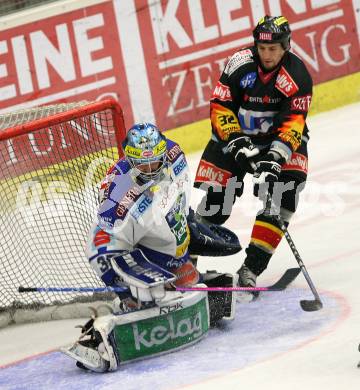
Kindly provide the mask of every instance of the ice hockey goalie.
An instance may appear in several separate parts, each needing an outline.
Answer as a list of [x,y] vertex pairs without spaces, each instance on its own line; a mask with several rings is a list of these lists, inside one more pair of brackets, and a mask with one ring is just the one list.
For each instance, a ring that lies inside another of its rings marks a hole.
[[115,163],[102,183],[100,191],[100,205],[88,238],[87,255],[92,267],[107,286],[124,288],[112,304],[112,313],[102,317],[93,316],[82,328],[80,339],[71,347],[62,351],[76,360],[79,367],[99,372],[115,370],[120,365],[131,361],[164,353],[190,345],[200,340],[207,332],[209,327],[222,319],[233,319],[235,302],[231,292],[218,292],[212,293],[191,291],[184,293],[175,290],[177,286],[193,286],[200,283],[209,286],[235,286],[236,282],[234,275],[218,273],[214,271],[201,274],[197,270],[195,257],[199,255],[222,256],[233,254],[242,249],[235,234],[222,226],[201,224],[189,207],[189,198],[191,186],[188,166],[184,154],[178,145],[165,137],[156,126],[149,123],[139,123],[130,128],[123,143],[124,157]]

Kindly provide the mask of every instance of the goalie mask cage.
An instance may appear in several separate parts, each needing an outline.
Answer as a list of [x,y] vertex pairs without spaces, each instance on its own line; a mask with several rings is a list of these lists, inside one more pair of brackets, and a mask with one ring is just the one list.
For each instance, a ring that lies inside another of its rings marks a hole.
[[22,320],[13,319],[16,312],[32,309],[32,313],[44,308],[64,307],[70,303],[96,299],[91,293],[18,293],[18,286],[41,287],[65,287],[70,286],[83,287],[92,286],[97,287],[104,286],[88,263],[84,250],[88,233],[97,210],[99,185],[109,167],[119,158],[121,142],[126,134],[121,107],[113,99],[97,102],[85,102],[38,107],[0,115],[0,179],[1,191],[0,214],[1,237],[0,268],[0,327],[3,323],[29,321],[32,317]]

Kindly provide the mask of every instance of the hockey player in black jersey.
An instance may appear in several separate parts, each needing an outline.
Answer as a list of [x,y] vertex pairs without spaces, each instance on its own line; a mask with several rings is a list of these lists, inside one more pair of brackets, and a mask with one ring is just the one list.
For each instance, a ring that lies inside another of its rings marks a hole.
[[[291,30],[287,19],[282,16],[264,16],[253,30],[254,46],[241,49],[231,57],[214,89],[210,103],[210,113],[212,129],[212,136],[205,149],[198,167],[194,186],[206,190],[206,195],[200,204],[197,213],[203,220],[213,223],[223,224],[228,218],[236,198],[242,195],[242,183],[246,173],[253,174],[254,194],[265,201],[268,190],[284,221],[287,225],[297,208],[299,191],[304,187],[307,175],[308,158],[307,153],[308,129],[305,121],[312,97],[312,79],[302,60],[290,51]],[[244,263],[238,271],[240,286],[255,286],[257,277],[265,270],[283,235],[278,223],[265,209],[256,216]]]

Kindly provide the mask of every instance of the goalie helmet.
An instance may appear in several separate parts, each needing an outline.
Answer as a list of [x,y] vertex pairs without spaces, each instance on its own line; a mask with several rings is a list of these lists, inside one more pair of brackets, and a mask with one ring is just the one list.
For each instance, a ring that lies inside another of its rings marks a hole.
[[261,19],[253,31],[253,35],[256,46],[259,43],[280,43],[284,50],[288,51],[290,48],[290,42],[291,32],[289,24],[287,19],[283,16],[275,16],[275,17],[267,15]]
[[166,138],[162,135],[157,127],[150,123],[140,123],[132,126],[128,132],[125,140],[122,145],[125,156],[134,170],[137,176],[145,182],[152,180],[158,180],[161,176],[161,174],[166,162],[166,154],[167,150],[166,143]]

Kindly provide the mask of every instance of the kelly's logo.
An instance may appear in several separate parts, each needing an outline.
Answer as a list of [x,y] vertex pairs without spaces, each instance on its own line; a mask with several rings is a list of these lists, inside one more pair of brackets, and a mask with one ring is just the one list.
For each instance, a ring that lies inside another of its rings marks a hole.
[[232,99],[231,93],[229,87],[223,84],[219,81],[218,81],[217,85],[216,85],[212,95],[211,99],[217,99],[223,101],[231,101]]
[[289,97],[295,94],[299,89],[299,88],[295,82],[289,74],[285,69],[286,68],[282,67],[281,68],[278,75],[276,80],[275,87],[287,97]]
[[197,171],[196,178],[195,180],[199,182],[216,182],[223,186],[226,186],[227,180],[231,177],[231,173],[227,171],[221,169],[203,160],[201,160],[199,167]]

